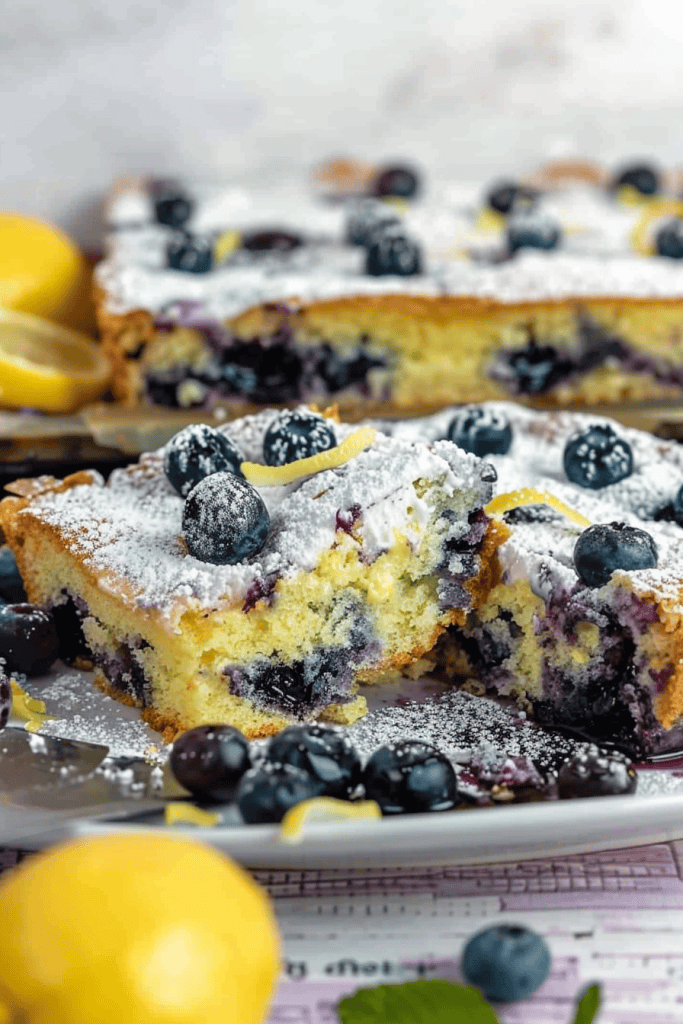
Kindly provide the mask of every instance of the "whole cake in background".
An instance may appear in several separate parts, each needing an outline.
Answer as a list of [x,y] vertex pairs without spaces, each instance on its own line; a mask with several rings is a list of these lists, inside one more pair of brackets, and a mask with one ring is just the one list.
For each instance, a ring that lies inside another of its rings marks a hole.
[[510,403],[491,403],[404,421],[376,421],[355,429],[302,407],[292,412],[266,411],[219,427],[192,426],[105,483],[95,474],[17,482],[0,506],[0,523],[19,563],[30,600],[52,610],[67,658],[88,658],[98,666],[111,692],[142,707],[147,719],[170,735],[189,726],[223,720],[254,736],[275,732],[288,723],[323,718],[348,724],[365,712],[360,685],[431,672],[473,692],[511,699],[542,723],[572,730],[640,756],[680,748],[683,737],[683,449],[594,415],[535,411]]
[[233,404],[237,413],[246,406],[335,400],[345,415],[357,418],[376,404],[398,414],[419,413],[455,402],[509,399],[553,406],[681,397],[683,366],[680,340],[683,327],[683,206],[666,192],[673,183],[655,169],[640,163],[609,174],[584,161],[549,165],[527,182],[509,180],[428,188],[410,167],[388,167],[377,173],[352,161],[336,161],[316,176],[317,198],[298,189],[264,193],[159,179],[122,182],[110,199],[108,257],[97,270],[99,319],[104,345],[113,367],[115,397],[123,403],[194,408]]

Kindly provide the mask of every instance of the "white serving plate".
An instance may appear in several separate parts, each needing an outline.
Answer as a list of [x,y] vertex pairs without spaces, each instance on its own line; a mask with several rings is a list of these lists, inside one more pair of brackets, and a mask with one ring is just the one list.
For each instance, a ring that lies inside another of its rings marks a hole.
[[[639,792],[634,796],[522,804],[422,815],[408,815],[380,820],[308,824],[300,841],[295,843],[282,841],[278,826],[240,824],[210,827],[172,826],[173,834],[207,842],[251,868],[289,869],[483,863],[543,858],[648,844],[683,838],[683,773],[673,772],[664,764],[641,771]],[[70,738],[114,743],[114,753],[142,753],[151,747],[161,748],[159,737],[140,722],[138,713],[97,691],[87,674],[72,670],[30,684],[30,693],[45,698],[48,709],[65,716],[48,727],[50,732]],[[22,840],[22,849],[40,849],[71,837],[167,827],[162,824],[106,823],[77,818]],[[387,702],[386,692],[376,691],[374,703]],[[0,834],[2,829],[2,811],[0,807]]]

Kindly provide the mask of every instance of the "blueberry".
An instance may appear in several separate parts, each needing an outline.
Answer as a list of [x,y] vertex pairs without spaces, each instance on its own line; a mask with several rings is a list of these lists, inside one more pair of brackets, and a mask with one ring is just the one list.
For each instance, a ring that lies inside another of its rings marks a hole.
[[251,766],[249,743],[240,731],[228,725],[205,725],[188,730],[174,742],[170,758],[170,767],[177,781],[197,797],[224,802],[232,800],[240,779]]
[[521,249],[528,248],[543,250],[551,250],[557,247],[561,239],[561,228],[554,220],[544,215],[532,211],[531,213],[516,214],[509,219],[506,234],[508,250],[512,255]]
[[182,527],[189,552],[201,561],[216,564],[236,564],[249,558],[262,549],[268,534],[270,521],[265,504],[256,489],[244,479],[228,472],[217,472],[203,479],[191,490],[186,499],[183,512]]
[[240,466],[242,460],[240,454],[225,434],[205,424],[191,424],[175,435],[166,447],[164,457],[164,470],[169,481],[177,492],[184,497],[203,479],[216,472],[230,472],[242,477]]
[[314,724],[288,727],[270,741],[265,755],[270,762],[293,765],[302,770],[322,785],[322,794],[347,800],[361,780],[361,764],[359,756],[345,732],[331,727]]
[[332,349],[328,344],[319,346],[319,358],[316,365],[315,370],[324,383],[327,390],[332,393],[356,385],[363,385],[372,369],[386,367],[386,360],[369,354],[364,347],[360,348],[355,356],[344,358],[342,354]]
[[499,181],[488,191],[486,198],[486,203],[493,210],[506,216],[515,210],[530,208],[536,201],[538,197],[537,191],[512,181]]
[[160,223],[173,228],[181,228],[191,217],[193,209],[193,203],[189,196],[176,186],[170,185],[159,185],[154,191],[154,206],[156,219]]
[[44,674],[58,657],[59,645],[56,628],[53,616],[48,612],[29,604],[9,604],[0,606],[0,659],[5,660],[7,671],[23,673],[30,676]]
[[371,186],[372,195],[379,197],[388,197],[411,198],[418,193],[420,185],[419,177],[415,171],[405,166],[391,166],[380,169]]
[[547,944],[541,936],[523,926],[509,925],[499,925],[484,929],[470,938],[464,948],[462,960],[462,972],[467,981],[481,989],[487,999],[504,1002],[520,1000],[530,996],[548,977],[551,965],[551,955]]
[[249,771],[244,775],[238,787],[236,799],[240,811],[245,821],[250,824],[280,822],[287,810],[301,802],[321,795],[323,791],[323,784],[301,769],[289,764],[279,764],[272,762],[265,762],[260,766]]
[[391,230],[383,230],[372,235],[366,256],[366,273],[371,276],[383,276],[387,275],[410,276],[422,273],[421,254],[418,244],[401,233],[395,233]]
[[631,761],[623,754],[617,751],[606,752],[592,744],[578,751],[561,766],[558,775],[558,794],[561,799],[568,799],[627,794],[633,793],[637,786],[637,776]]
[[304,244],[301,236],[282,230],[260,230],[242,234],[241,247],[251,252],[288,252]]
[[416,741],[407,740],[381,747],[372,755],[365,768],[363,778],[366,798],[377,801],[384,814],[417,813],[450,810],[459,803],[455,773],[451,762],[433,746]]
[[512,441],[512,431],[508,420],[502,413],[493,409],[474,406],[467,406],[456,413],[449,426],[447,437],[465,451],[471,452],[480,457],[492,454],[508,454]]
[[660,182],[658,173],[651,166],[644,164],[635,164],[624,168],[616,175],[613,184],[613,188],[617,189],[624,186],[630,186],[642,195],[655,195],[660,189]]
[[0,600],[9,603],[19,603],[26,602],[27,597],[14,555],[10,548],[0,548]]
[[213,253],[212,244],[209,239],[178,233],[167,245],[166,253],[168,267],[183,272],[200,274],[206,273],[212,269],[213,261]]
[[316,679],[312,679],[310,673],[305,670],[304,661],[295,661],[292,665],[280,664],[269,664],[256,675],[255,684],[260,700],[294,715],[299,714],[303,708],[308,708],[313,704]]
[[658,559],[658,549],[651,535],[641,529],[617,522],[590,526],[579,537],[575,545],[573,555],[576,571],[583,583],[592,588],[600,587],[606,584],[615,570],[633,571],[656,567]]
[[326,419],[313,413],[292,411],[285,411],[275,418],[266,432],[263,443],[263,453],[266,464],[270,466],[280,466],[312,456],[320,452],[333,448],[337,444],[335,433]]
[[593,425],[573,436],[566,444],[563,457],[564,468],[568,479],[573,483],[585,488],[597,490],[616,483],[630,476],[633,469],[632,451],[628,442],[617,435],[610,425]]
[[395,227],[401,223],[400,219],[383,203],[373,200],[360,200],[350,209],[345,228],[345,236],[347,244],[353,245],[366,246],[370,244],[373,235],[386,227]]
[[657,254],[673,259],[683,259],[683,218],[675,218],[666,222],[658,231],[655,238],[655,246]]
[[571,372],[571,362],[560,354],[554,346],[546,345],[539,345],[532,339],[524,348],[509,353],[509,365],[514,377],[517,391],[521,394],[544,394],[558,381]]

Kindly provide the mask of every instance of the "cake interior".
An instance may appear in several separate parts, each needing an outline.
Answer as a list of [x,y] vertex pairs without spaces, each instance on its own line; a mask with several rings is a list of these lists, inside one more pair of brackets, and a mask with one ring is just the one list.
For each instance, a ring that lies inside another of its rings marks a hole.
[[549,405],[571,402],[588,404],[676,397],[683,388],[683,368],[677,354],[683,320],[683,303],[612,300],[504,305],[462,300],[388,296],[378,299],[354,298],[314,303],[302,308],[268,303],[225,323],[201,318],[188,302],[172,319],[159,315],[124,323],[125,340],[107,341],[117,319],[104,317],[105,341],[115,366],[120,398],[169,407],[209,407],[223,400],[246,400],[256,404],[343,399],[392,403],[397,409],[439,404],[508,398]]
[[294,720],[321,718],[349,724],[365,711],[365,699],[357,694],[359,684],[394,679],[428,652],[449,625],[464,621],[465,613],[490,585],[490,551],[506,535],[481,512],[474,486],[450,494],[439,479],[416,479],[414,497],[422,511],[409,514],[403,528],[394,528],[392,545],[371,558],[362,538],[363,507],[352,505],[347,514],[338,514],[332,545],[323,549],[312,571],[268,573],[253,580],[240,600],[178,600],[164,610],[142,604],[122,584],[80,557],[78,540],[35,518],[18,498],[4,521],[32,601],[55,612],[65,660],[88,660],[100,670],[105,685],[113,694],[142,708],[146,719],[168,737],[194,725],[226,720],[251,737],[275,732]]

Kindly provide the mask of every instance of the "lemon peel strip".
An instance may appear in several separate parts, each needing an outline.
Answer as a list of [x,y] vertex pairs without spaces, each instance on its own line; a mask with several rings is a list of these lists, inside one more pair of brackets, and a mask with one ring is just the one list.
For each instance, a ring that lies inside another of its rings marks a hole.
[[37,732],[45,721],[56,720],[56,716],[47,713],[46,706],[43,701],[29,695],[13,678],[11,682],[12,690],[12,713],[18,718],[27,723],[26,730],[30,732]]
[[380,820],[382,816],[381,808],[374,800],[352,802],[329,797],[319,797],[304,801],[296,805],[286,812],[281,824],[277,842],[295,844],[302,841],[306,825],[312,822],[328,822],[358,820]]
[[180,801],[167,804],[165,808],[164,815],[166,825],[183,824],[191,824],[199,826],[210,827],[220,824],[220,815],[214,812],[205,811],[187,802]]
[[641,216],[632,231],[630,241],[635,252],[643,256],[651,256],[655,254],[655,246],[649,234],[649,230],[652,223],[659,218],[668,215],[678,217],[683,216],[683,202],[672,199],[657,199],[649,202],[644,208]]
[[232,253],[238,249],[241,244],[242,240],[241,234],[237,231],[233,230],[228,230],[220,233],[214,240],[213,245],[213,255],[216,262],[220,264],[226,260]]
[[483,206],[478,209],[476,219],[476,227],[480,232],[492,234],[497,233],[503,230],[506,220],[504,215],[492,209]]
[[619,203],[628,207],[639,207],[644,206],[650,203],[656,203],[660,201],[658,197],[642,193],[632,185],[627,184],[623,184],[616,189],[616,197]]
[[579,525],[585,527],[591,526],[591,521],[550,493],[532,488],[524,488],[500,494],[495,497],[483,508],[488,515],[497,515],[524,505],[541,504],[548,505]]
[[339,467],[369,447],[375,439],[376,429],[367,426],[358,429],[346,437],[339,445],[327,450],[282,466],[265,466],[257,463],[243,462],[240,468],[245,478],[251,483],[258,486],[274,486],[288,484],[300,478],[312,475],[322,471]]

